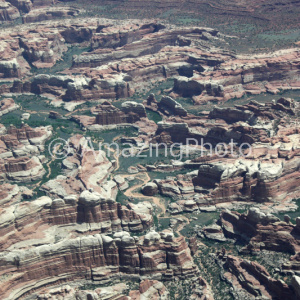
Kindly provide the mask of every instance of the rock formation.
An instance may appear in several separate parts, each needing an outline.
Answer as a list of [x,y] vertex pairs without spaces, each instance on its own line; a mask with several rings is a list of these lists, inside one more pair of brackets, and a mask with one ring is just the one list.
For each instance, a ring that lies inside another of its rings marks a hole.
[[29,0],[9,0],[11,1],[7,1],[9,2],[14,6],[21,12],[23,13],[27,13],[31,10],[33,3]]
[[221,102],[234,98],[239,98],[246,94],[259,94],[263,92],[268,92],[276,94],[281,90],[290,89],[299,89],[299,75],[298,71],[299,49],[290,49],[266,55],[259,55],[256,57],[247,56],[235,57],[218,65],[213,69],[194,76],[192,78],[182,77],[178,77],[174,83],[174,92],[186,97],[194,97],[194,101],[199,104],[212,100]]
[[15,104],[14,100],[10,98],[7,98],[0,101],[0,116],[1,116],[10,112],[11,111],[16,110],[19,106],[16,104]]
[[0,137],[0,180],[5,181],[9,180],[19,182],[28,182],[37,180],[42,178],[45,173],[42,163],[45,161],[45,156],[39,154],[44,150],[44,143],[52,134],[52,128],[49,126],[34,128],[24,124],[21,128],[18,129],[12,125]]
[[[101,1],[101,14],[96,3],[86,3],[85,11],[80,10],[77,2],[71,7],[47,0],[9,0],[0,4],[0,21],[6,27],[0,33],[0,125],[0,266],[0,299],[7,299],[162,299],[177,298],[207,300],[224,299],[223,288],[237,298],[295,299],[299,292],[300,248],[300,221],[287,211],[298,208],[294,199],[299,198],[300,160],[299,102],[279,95],[271,102],[255,100],[255,95],[266,92],[275,94],[299,88],[299,50],[296,43],[292,48],[261,54],[241,54],[231,50],[238,37],[225,35],[214,29],[196,26],[179,26],[177,22],[196,23],[188,13],[182,19],[176,14],[179,4],[183,11],[209,15],[209,11],[222,10],[217,19],[227,16],[226,24],[234,24],[230,17],[237,14],[242,18],[255,18],[254,34],[262,23],[274,24],[278,10],[290,12],[291,5],[297,9],[297,3],[262,1],[198,1],[181,3],[177,1],[115,1],[112,7],[109,0]],[[268,273],[264,267],[253,261],[218,252],[220,243],[232,252],[247,255],[264,255],[269,251],[287,252],[292,255],[289,260],[284,254],[277,269]],[[176,19],[176,24],[156,20],[106,19],[100,17],[120,7],[130,10],[133,6],[151,11],[158,18],[166,11],[165,19]],[[151,151],[149,156],[126,157],[108,146],[109,142],[118,143],[127,153],[126,143],[131,145],[130,155],[138,155]],[[227,100],[241,97],[247,94],[252,95],[250,103],[240,98],[238,106]],[[275,11],[268,23],[261,11]],[[39,125],[41,121],[52,125],[33,128],[24,123]],[[224,208],[249,210],[245,213],[231,212]],[[284,211],[283,221],[269,211],[276,213]],[[234,245],[232,239],[243,243],[243,248]],[[11,122],[17,124],[22,121],[22,126],[6,126]],[[284,277],[280,280],[271,277],[273,273]],[[219,221],[212,220],[223,209]],[[220,278],[212,264],[220,270]],[[212,107],[212,103],[224,105]],[[165,151],[165,157],[158,156]]]
[[129,291],[129,295],[126,296],[129,287],[126,283],[121,283],[115,284],[111,286],[98,288],[94,290],[77,290],[69,285],[65,285],[54,288],[46,288],[42,291],[37,293],[38,300],[44,300],[49,299],[53,300],[58,297],[62,297],[67,300],[78,299],[76,298],[84,299],[88,299],[92,296],[94,300],[104,296],[108,299],[124,300],[135,299],[139,299],[144,297],[147,299],[160,299],[165,300],[169,299],[169,293],[168,291],[162,282],[155,280],[149,280],[147,279],[140,282],[138,290],[133,290]]
[[23,199],[29,198],[32,196],[32,192],[28,188],[21,186],[19,186],[16,184],[13,185],[8,183],[5,183],[0,185],[0,202],[2,207],[4,207],[20,202],[22,198]]
[[220,256],[225,262],[223,266],[226,272],[224,276],[235,288],[235,293],[244,297],[249,297],[249,293],[252,300],[256,297],[263,297],[267,299],[272,299],[276,298],[283,299],[297,299],[292,288],[282,281],[272,278],[265,268],[257,263],[246,260],[230,255],[225,254],[225,255],[220,254]]
[[[35,288],[39,288],[50,283],[54,283],[58,280],[66,281],[83,278],[87,278],[99,283],[105,281],[109,278],[119,277],[123,274],[133,274],[150,275],[155,274],[156,278],[171,278],[174,276],[179,276],[184,278],[193,274],[197,274],[198,270],[192,261],[189,248],[185,242],[183,237],[175,238],[171,232],[163,232],[159,234],[155,232],[151,232],[141,238],[135,239],[125,232],[117,232],[112,238],[106,235],[97,234],[93,236],[88,236],[64,241],[54,244],[39,246],[31,249],[23,250],[13,250],[8,254],[1,257],[0,262],[2,269],[5,274],[15,274],[12,279],[9,275],[1,286],[0,294],[4,297],[13,298],[19,298],[33,288],[33,280]],[[15,287],[11,290],[12,285]]]
[[130,291],[129,296],[135,299],[137,298],[156,299],[160,299],[164,300],[165,299],[169,299],[169,292],[167,291],[165,286],[160,282],[156,280],[145,280],[140,283],[140,287],[138,291]]
[[9,78],[20,77],[21,75],[20,68],[19,64],[15,58],[14,59],[2,61],[0,61],[0,77]]
[[299,159],[296,158],[289,161],[277,160],[276,168],[271,162],[253,162],[243,159],[239,160],[227,161],[226,163],[212,162],[200,165],[198,177],[194,179],[194,184],[210,191],[214,203],[238,200],[253,201],[259,202],[270,201],[283,200],[287,198],[291,199],[297,197],[298,193],[296,182],[299,182]]
[[[47,231],[43,231],[50,226],[68,226],[72,226],[76,231],[76,225],[83,224],[83,226],[77,226],[78,231],[81,228],[82,233],[92,230],[98,232],[109,233],[121,230],[136,232],[140,232],[150,227],[152,221],[151,208],[144,209],[138,208],[136,212],[132,209],[126,207],[111,199],[104,199],[97,193],[89,193],[89,191],[84,191],[78,199],[76,195],[72,195],[52,200],[51,198],[44,196],[31,202],[23,202],[19,205],[15,204],[5,208],[1,213],[1,232],[3,232],[1,239],[1,245],[2,249],[7,248],[18,241],[25,241],[28,239],[28,245],[32,237],[34,242],[34,232],[40,226],[41,230],[39,234],[42,236],[47,235]],[[12,201],[12,198],[1,200],[4,201]],[[31,233],[27,231],[30,227]]]
[[129,112],[134,113],[138,115],[140,117],[146,117],[146,113],[145,108],[143,104],[137,103],[133,101],[127,101],[123,103],[122,104],[122,108],[123,112],[128,114]]
[[93,114],[96,114],[96,118],[95,123],[101,125],[105,125],[118,124],[127,123],[126,116],[122,111],[115,107],[110,103],[106,102],[102,104],[95,107],[92,111]]
[[65,170],[65,175],[61,175],[54,179],[49,181],[43,185],[42,189],[52,196],[64,197],[70,194],[77,194],[87,189],[92,189],[96,192],[100,193],[107,198],[115,198],[117,190],[117,184],[112,180],[106,180],[113,169],[113,164],[108,159],[104,151],[102,150],[94,150],[91,146],[90,140],[86,139],[81,135],[76,135],[68,140],[67,149],[62,150],[66,158],[62,160],[62,165]]
[[44,176],[45,172],[40,159],[35,156],[30,158],[26,157],[14,158],[7,158],[4,160],[0,160],[0,181],[4,181],[9,180],[16,182],[27,182],[34,181],[40,179]]
[[162,97],[160,102],[158,103],[158,107],[161,109],[165,108],[164,107],[168,110],[169,108],[173,114],[181,116],[185,116],[187,115],[187,111],[183,108],[181,104],[180,104],[170,97],[166,96]]
[[23,17],[23,23],[39,22],[42,21],[47,20],[51,20],[57,18],[64,18],[77,16],[79,12],[80,11],[70,7],[60,7],[54,6],[56,7],[51,7],[45,10],[44,8],[40,9],[34,9],[24,16]]
[[48,126],[33,128],[24,123],[21,128],[17,128],[14,126],[9,126],[5,132],[0,135],[0,158],[10,158],[23,156],[27,155],[38,154],[42,151],[44,151],[44,144],[47,139],[52,135],[52,127]]
[[222,211],[220,218],[221,225],[226,237],[241,239],[247,241],[248,245],[242,251],[253,253],[258,252],[263,249],[274,251],[280,251],[287,252],[294,254],[300,251],[299,244],[299,226],[284,222],[279,220],[279,218],[271,214],[266,214],[262,212],[257,208],[251,208],[247,214],[240,214],[236,212]]
[[0,3],[0,23],[4,23],[7,21],[12,21],[20,17],[20,14],[17,8],[10,4],[10,3],[3,0]]
[[[91,113],[97,116],[93,117],[82,115],[73,115],[72,119],[83,126],[93,130],[100,130],[104,128],[114,128],[110,125],[118,125],[115,127],[130,126],[134,123],[136,127],[143,127],[143,123],[148,123],[146,112],[144,105],[135,102],[129,101],[123,102],[120,110],[107,101],[106,101],[101,104],[96,106],[91,109]],[[139,123],[137,122],[142,121]]]
[[155,195],[158,191],[158,187],[156,183],[152,182],[150,183],[148,183],[142,187],[142,192],[144,195],[151,196]]
[[[150,169],[163,171],[199,167],[198,175],[184,181],[184,187],[190,187],[190,192],[200,193],[205,201],[200,203],[213,204],[222,202],[243,201],[269,202],[290,200],[299,197],[298,185],[299,177],[299,131],[297,123],[297,117],[300,108],[294,100],[286,98],[281,98],[274,102],[259,105],[255,100],[243,105],[238,105],[234,108],[214,108],[208,115],[198,116],[189,115],[185,117],[173,116],[164,121],[158,122],[158,127],[154,138],[150,141],[158,146],[162,143],[169,144],[180,143],[181,153],[180,160],[184,159],[185,154],[195,153],[195,158],[181,162],[175,162],[167,166],[156,166]],[[174,182],[174,190],[180,189],[180,184]],[[174,194],[183,195],[187,192],[183,190]],[[245,144],[247,149],[242,149]]]

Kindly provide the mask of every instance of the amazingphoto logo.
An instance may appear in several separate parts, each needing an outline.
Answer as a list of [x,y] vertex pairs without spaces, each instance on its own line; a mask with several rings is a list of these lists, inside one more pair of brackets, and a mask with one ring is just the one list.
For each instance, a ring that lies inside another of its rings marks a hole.
[[[174,143],[170,144],[164,143],[146,143],[139,148],[135,144],[127,142],[120,144],[115,142],[109,143],[98,143],[96,148],[89,137],[85,137],[85,141],[81,146],[80,153],[76,153],[82,156],[87,151],[93,151],[95,158],[101,150],[106,152],[107,157],[116,156],[120,156],[125,158],[134,157],[141,158],[152,157],[168,157],[180,161],[191,156],[191,154],[195,154],[199,157],[211,156],[223,158],[229,155],[234,158],[243,157],[249,157],[252,153],[252,146],[248,143],[237,144],[232,138],[229,144],[222,142],[214,145],[208,142],[205,142],[203,138],[199,140],[192,138],[187,138],[185,143]],[[53,140],[52,140],[48,147],[49,154],[55,159],[64,159],[73,153],[69,141],[62,138],[58,138]]]

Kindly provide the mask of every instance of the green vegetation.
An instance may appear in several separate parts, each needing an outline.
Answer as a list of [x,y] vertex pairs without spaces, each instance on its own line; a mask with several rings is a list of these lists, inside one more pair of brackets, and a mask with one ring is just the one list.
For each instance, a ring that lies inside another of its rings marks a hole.
[[230,284],[223,280],[222,279],[222,275],[224,272],[221,266],[217,264],[213,255],[217,252],[217,248],[213,245],[215,244],[211,242],[209,246],[208,243],[204,243],[207,244],[199,249],[199,255],[194,256],[194,261],[198,266],[200,270],[200,276],[206,278],[207,282],[210,282],[210,285],[214,294],[214,300],[230,300],[234,299],[230,292]]
[[[119,280],[116,279],[108,283],[102,284],[95,284],[94,282],[86,283],[78,288],[81,290],[94,290],[98,288],[100,288],[112,286],[119,282],[123,282],[122,278],[121,280]],[[128,285],[128,289],[127,289],[125,294],[128,295],[128,292],[134,290],[138,290],[139,288],[139,286],[140,280],[134,278],[130,278],[130,281],[123,281]]]
[[160,114],[158,113],[147,109],[147,115],[148,119],[154,121],[155,123],[159,123],[157,122],[162,121],[162,118]]
[[158,223],[157,227],[158,231],[161,231],[165,229],[168,229],[169,227],[170,219],[172,218],[160,218],[158,219]]
[[165,282],[165,284],[170,294],[170,299],[182,300],[191,299],[192,291],[191,287],[191,283],[189,279],[183,280],[185,279],[183,279],[173,282]]
[[[188,214],[188,217],[191,219],[190,223],[185,226],[180,232],[180,233],[186,237],[190,237],[195,235],[195,231],[194,230],[196,225],[201,226],[207,226],[213,224],[215,220],[219,218],[219,214],[218,212],[214,212],[208,213],[210,212],[204,212],[206,213],[195,214],[197,213]],[[192,216],[197,218],[197,220],[191,220]]]
[[128,198],[123,192],[119,190],[116,198],[116,201],[122,205],[127,205],[128,199]]
[[2,124],[7,127],[11,125],[13,125],[17,127],[18,128],[20,128],[22,124],[21,117],[21,113],[18,113],[14,111],[1,117],[1,124]]

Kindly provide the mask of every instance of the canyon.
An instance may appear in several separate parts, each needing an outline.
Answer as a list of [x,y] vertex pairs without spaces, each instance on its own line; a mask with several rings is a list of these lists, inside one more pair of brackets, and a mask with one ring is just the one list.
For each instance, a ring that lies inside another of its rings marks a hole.
[[[300,181],[300,97],[300,54],[298,34],[294,29],[300,1],[203,1],[122,1],[82,2],[78,0],[67,2],[50,1],[10,0],[0,2],[0,299],[80,299],[84,300],[111,299],[169,299],[227,300],[232,299],[300,299],[300,221],[299,217]],[[256,35],[256,49],[251,43]]]

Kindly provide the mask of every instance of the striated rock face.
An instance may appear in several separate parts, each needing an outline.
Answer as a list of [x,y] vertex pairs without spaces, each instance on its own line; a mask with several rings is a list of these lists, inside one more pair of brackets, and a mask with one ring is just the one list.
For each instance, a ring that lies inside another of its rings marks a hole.
[[[5,78],[24,78],[24,75],[29,75],[30,64],[38,68],[52,67],[56,62],[68,48],[65,43],[65,41],[61,35],[58,28],[54,26],[51,29],[46,26],[35,26],[35,28],[30,28],[30,26],[26,26],[14,33],[12,29],[1,32],[0,51],[1,55],[0,66],[0,77]],[[26,86],[25,92],[31,91]],[[11,90],[11,92],[17,92],[12,90]]]
[[35,156],[30,158],[26,157],[14,158],[10,158],[0,161],[0,179],[1,181],[5,180],[9,180],[17,182],[27,182],[34,181],[40,179],[45,175],[45,171],[39,158]]
[[117,184],[119,188],[121,191],[126,190],[129,186],[128,182],[120,175],[116,175],[115,177],[114,175],[114,180]]
[[20,38],[20,45],[23,49],[23,54],[27,61],[28,61],[34,66],[38,68],[46,68],[52,67],[61,56],[63,52],[67,50],[67,48],[62,37],[56,34],[46,35],[42,32],[38,32],[36,33],[29,33],[24,36]]
[[269,162],[250,161],[243,159],[224,162],[216,162],[208,164],[205,163],[200,165],[198,177],[194,179],[194,184],[201,187],[211,189],[211,197],[215,203],[241,200],[261,202],[268,201],[280,201],[289,198],[289,199],[297,197],[298,193],[297,182],[299,182],[299,172],[300,162],[299,158],[295,158],[288,161],[278,159],[276,165]]
[[[82,223],[96,223],[103,222],[103,224],[108,223],[106,224],[108,231],[110,227],[115,231],[121,227],[125,230],[134,231],[142,231],[149,227],[153,220],[151,213],[152,212],[136,214],[134,209],[130,210],[123,207],[113,199],[103,199],[100,194],[96,193],[92,193],[88,191],[81,192],[78,202],[77,215],[77,222]],[[103,225],[103,229],[105,233],[105,225]],[[118,218],[122,221],[120,225]],[[109,227],[109,222],[112,224]]]
[[180,195],[181,193],[176,183],[172,180],[161,180],[155,179],[154,183],[157,185],[160,192],[162,194],[166,196],[172,197],[176,195]]
[[235,238],[246,240],[249,244],[245,247],[243,251],[253,253],[257,252],[264,249],[273,251],[286,252],[294,254],[300,251],[300,245],[299,241],[300,235],[299,226],[296,226],[291,223],[282,222],[276,217],[274,215],[262,213],[258,208],[251,208],[247,214],[240,214],[236,212],[223,211],[220,216],[221,225],[226,237]]
[[[46,26],[41,24],[36,26],[35,31],[26,28],[18,33],[19,43],[10,37],[9,33],[1,35],[1,48],[6,50],[5,57],[0,64],[0,72],[7,78],[20,77],[24,74],[28,73],[29,63],[39,68],[50,67],[58,60],[67,49],[66,43],[82,43],[91,45],[91,51],[74,56],[71,69],[66,72],[70,74],[84,74],[85,82],[77,79],[75,83],[70,85],[61,97],[66,101],[73,101],[99,99],[123,98],[130,97],[135,92],[150,84],[153,79],[157,81],[176,76],[174,87],[174,92],[180,95],[193,97],[196,104],[209,101],[220,102],[249,93],[255,94],[267,91],[276,93],[281,89],[294,89],[299,87],[299,75],[298,68],[299,52],[296,48],[270,54],[251,56],[239,56],[217,49],[213,51],[208,51],[211,41],[221,39],[221,34],[213,29],[197,27],[174,27],[146,21],[126,22],[102,21],[101,26],[96,19],[85,20],[79,19],[77,21],[70,19],[61,24],[55,23]],[[78,13],[75,9],[54,7],[41,11],[33,10],[24,17],[24,22],[53,18],[57,16],[69,16]],[[177,108],[180,115],[185,114],[184,110]],[[1,66],[2,62],[6,65],[2,73]]]
[[[18,241],[25,241],[33,235],[36,229],[40,226],[40,236],[45,235],[44,229],[50,226],[77,225],[78,230],[82,229],[82,233],[89,230],[94,230],[99,232],[108,233],[122,230],[136,232],[140,232],[149,228],[153,221],[151,210],[132,207],[126,207],[111,199],[104,199],[97,193],[92,193],[85,191],[79,197],[72,195],[57,199],[52,200],[51,198],[45,196],[33,201],[7,206],[1,213],[1,220],[0,229],[3,234],[0,240],[1,248],[5,249]],[[17,202],[20,196],[21,191],[14,188],[14,190],[10,187],[10,196],[3,195],[1,200],[3,204],[13,200]],[[86,224],[81,228],[78,224]]]
[[[293,99],[281,98],[270,103],[261,104],[253,100],[244,105],[237,105],[233,108],[214,108],[211,112],[196,116],[190,114],[186,117],[172,116],[157,124],[158,128],[151,143],[156,144],[164,143],[170,145],[174,143],[180,143],[181,155],[176,157],[179,161],[174,161],[168,165],[158,164],[154,166],[146,166],[149,171],[169,172],[188,168],[199,169],[192,177],[181,178],[171,183],[172,191],[160,190],[161,194],[165,192],[175,200],[181,199],[171,211],[193,211],[204,205],[214,205],[221,202],[244,201],[266,202],[287,201],[298,198],[300,194],[298,189],[299,175],[300,139],[297,118],[299,111],[299,105]],[[185,155],[195,155],[192,160],[185,160]],[[196,200],[196,204],[184,203],[184,201]],[[168,184],[167,180],[162,180],[160,184]],[[163,151],[163,145],[159,146]]]
[[[279,98],[276,103],[270,102],[262,104],[254,100],[244,105],[237,105],[233,108],[222,108],[216,107],[210,112],[202,117],[191,115],[185,117],[173,116],[168,118],[165,122],[170,124],[169,127],[184,126],[179,124],[184,123],[187,128],[181,135],[180,130],[181,142],[185,144],[188,138],[192,138],[197,140],[199,145],[208,142],[214,146],[220,142],[230,143],[232,141],[238,144],[245,143],[254,144],[256,141],[258,147],[263,147],[258,143],[269,143],[270,147],[275,146],[274,149],[278,147],[278,142],[289,143],[293,143],[297,149],[298,145],[294,134],[298,134],[297,123],[297,116],[300,108],[295,100],[287,98]],[[179,140],[175,130],[168,130],[168,134],[172,140]],[[284,135],[291,135],[291,139],[285,139]],[[260,154],[254,154],[254,148],[253,153],[249,154],[258,157]],[[164,129],[159,129],[158,134]],[[271,156],[276,157],[276,155]]]
[[66,158],[62,161],[62,165],[65,170],[65,175],[61,175],[54,179],[49,181],[42,186],[42,189],[49,195],[56,197],[64,197],[70,194],[78,194],[87,189],[92,189],[96,192],[100,193],[104,198],[111,198],[115,199],[117,192],[117,184],[112,180],[106,180],[114,167],[107,157],[103,150],[94,151],[90,146],[91,146],[90,140],[86,139],[81,135],[75,135],[68,140],[68,145],[66,151]]
[[65,101],[75,101],[84,100],[99,99],[124,98],[132,96],[133,92],[131,89],[129,84],[126,80],[125,75],[113,75],[106,79],[94,78],[92,79],[80,77],[81,78],[74,78],[74,80],[68,84],[67,89],[65,93],[61,98]]
[[[141,104],[131,101],[123,102],[121,110],[115,107],[110,103],[106,101],[102,104],[97,106],[90,111],[96,115],[95,121],[89,120],[90,124],[106,125],[121,124],[130,123],[134,123],[138,121],[143,117],[147,117],[145,107]],[[81,121],[85,126],[86,125],[81,119]]]
[[129,296],[133,299],[144,299],[142,298],[149,299],[159,299],[163,300],[170,299],[169,293],[165,286],[164,287],[163,283],[156,280],[151,280],[145,279],[147,280],[143,280],[140,284],[139,291],[131,291],[129,292]]
[[118,48],[128,44],[132,43],[141,39],[146,35],[157,32],[165,27],[161,24],[151,23],[146,23],[144,24],[132,24],[128,26],[124,25],[119,27],[98,26],[96,30],[96,34],[93,35],[92,44],[92,49],[107,48]]
[[7,21],[12,21],[20,17],[20,14],[17,8],[12,5],[10,3],[3,0],[1,0],[0,3],[0,24],[3,23],[5,23]]
[[[220,242],[222,242],[226,241],[226,237],[225,239],[222,229],[219,225],[213,224],[214,225],[206,226],[202,229],[202,231],[203,235],[208,239]],[[198,234],[199,236],[199,233]]]
[[[145,109],[144,105],[142,104],[131,101],[129,101],[122,103],[121,110],[117,108],[107,101],[91,109],[91,113],[97,116],[93,117],[82,115],[73,115],[72,120],[91,130],[102,130],[105,128],[109,129],[127,127],[133,126],[142,130],[148,131],[147,130],[150,125],[155,125],[154,122],[148,120]],[[154,126],[153,132],[155,130]]]
[[20,12],[27,13],[31,10],[33,3],[29,0],[11,0],[7,1],[9,2],[19,10]]
[[22,93],[29,92],[37,94],[41,94],[46,93],[56,95],[54,96],[62,95],[67,87],[68,83],[75,81],[72,77],[68,76],[56,75],[40,74],[34,76],[30,82],[26,81],[15,80],[10,92],[18,93]]
[[19,186],[15,184],[14,185],[7,183],[5,183],[0,185],[0,201],[1,207],[4,207],[17,203],[21,201],[21,199],[28,198],[32,197],[32,192],[28,189],[25,187]]
[[186,116],[187,115],[187,111],[183,108],[181,104],[180,104],[176,101],[170,97],[166,96],[163,96],[158,104],[158,107],[163,110],[164,106],[167,110],[171,110],[172,113],[176,115],[182,116]]
[[7,78],[12,78],[17,77],[17,78],[21,76],[21,73],[19,64],[16,59],[12,59],[10,60],[0,61],[0,77]]
[[[83,63],[83,67],[79,66],[70,70],[75,73],[81,70],[86,70],[85,73],[96,80],[97,80],[97,86],[100,86],[102,89],[107,88],[116,82],[115,88],[118,93],[112,94],[114,92],[107,90],[106,97],[100,97],[103,99],[109,99],[108,94],[113,95],[111,98],[115,98],[115,94],[119,98],[123,97],[127,98],[126,94],[133,95],[134,91],[138,91],[142,89],[143,86],[150,86],[150,80],[164,80],[178,74],[178,70],[181,64],[186,64],[187,56],[183,53],[177,53],[166,49],[166,51],[161,50],[161,51],[154,55],[143,55],[132,58],[126,58],[119,60],[117,55],[113,61],[109,61],[107,64],[103,63],[95,64],[95,66],[91,63],[94,68],[89,69],[89,60],[98,56],[96,54],[92,55],[88,52],[87,63]],[[110,53],[115,52],[112,50],[106,50]],[[97,77],[104,78],[100,81]],[[128,51],[129,54],[135,49]],[[101,68],[96,66],[101,65]],[[86,91],[90,94],[92,92]]]
[[246,260],[230,255],[225,254],[222,258],[225,262],[223,266],[226,272],[224,276],[234,287],[237,294],[242,293],[245,298],[250,296],[250,299],[257,297],[263,297],[266,299],[272,299],[276,298],[281,299],[297,299],[295,294],[291,287],[290,287],[285,283],[281,280],[277,280],[271,277],[270,275],[264,267],[255,262]]
[[161,142],[163,143],[167,140],[169,139],[170,141],[177,142],[181,142],[185,140],[190,136],[189,128],[187,124],[185,123],[169,123],[162,121],[161,121],[157,123],[158,127],[156,133],[157,137],[153,140],[153,144],[155,141],[159,143]]
[[11,126],[4,132],[0,136],[0,159],[11,158],[16,157],[36,155],[40,153],[40,151],[44,151],[44,144],[47,139],[52,135],[52,127],[50,126],[32,128],[25,123],[21,128],[17,129],[15,126]]
[[[101,32],[93,34],[92,43],[92,47],[94,51],[91,53],[86,52],[74,58],[73,64],[73,68],[86,67],[96,67],[117,60],[131,58],[135,58],[147,55],[152,55],[157,53],[166,46],[175,46],[182,35],[189,35],[196,36],[202,39],[204,33],[217,35],[217,31],[207,28],[192,28],[164,29],[164,26],[160,24],[132,24],[129,26],[123,26],[103,28]],[[112,52],[111,49],[117,49]]]
[[235,108],[224,108],[216,107],[210,112],[208,117],[211,119],[220,119],[225,120],[229,124],[240,122],[246,122],[252,125],[260,124],[259,123],[260,120],[271,121],[282,118],[286,117],[288,115],[292,116],[296,116],[299,109],[298,105],[293,99],[287,98],[280,98],[275,102],[270,102],[262,104],[254,100],[250,101],[248,104],[242,105],[235,105]]
[[73,44],[74,43],[81,43],[87,41],[88,41],[92,38],[94,31],[95,33],[96,28],[92,27],[93,28],[85,26],[85,24],[80,24],[78,27],[78,24],[70,24],[70,26],[65,26],[65,28],[60,32],[63,37],[67,43]]
[[222,108],[216,107],[210,112],[209,117],[212,119],[222,119],[229,123],[233,123],[241,121],[242,122],[253,122],[254,117],[254,113],[248,110],[241,110],[237,108]]
[[79,290],[75,287],[71,287],[70,285],[64,285],[52,288],[45,288],[41,291],[36,292],[32,297],[37,297],[38,300],[54,300],[61,297],[65,300],[81,299],[83,300],[94,299],[98,299],[104,295],[108,298],[106,299],[126,300],[129,298],[122,294],[125,294],[128,287],[126,284],[119,283],[108,287],[104,287],[98,288],[94,290]]
[[[236,201],[281,201],[299,197],[299,192],[297,186],[299,179],[299,133],[296,116],[300,112],[296,102],[291,99],[281,98],[277,102],[262,104],[252,101],[245,105],[232,108],[215,108],[209,114],[206,123],[196,119],[187,121],[189,125],[185,137],[192,137],[199,141],[197,145],[205,147],[205,143],[209,142],[199,156],[192,161],[199,164],[199,170],[197,178],[192,179],[196,190],[206,190],[206,198],[214,203]],[[216,142],[225,143],[224,152],[215,149]],[[248,143],[246,152],[241,149],[241,143]],[[176,139],[176,133],[170,132],[171,139]],[[182,119],[173,119],[178,122],[182,122]],[[215,125],[209,125],[212,119]],[[236,147],[231,143],[235,143]]]
[[115,107],[110,103],[106,102],[102,104],[97,106],[91,110],[93,114],[96,114],[96,118],[95,123],[101,125],[105,125],[118,124],[127,123],[126,116],[122,111]]
[[35,128],[34,129],[27,125],[24,125],[19,129],[11,125],[0,137],[0,181],[9,180],[20,182],[30,182],[42,178],[45,173],[42,163],[46,157],[43,156],[39,156],[40,152],[44,150],[44,143],[52,134],[52,127],[48,126]]
[[79,10],[69,7],[59,7],[55,6],[57,7],[51,7],[47,9],[34,9],[32,10],[22,18],[24,23],[38,22],[46,20],[52,20],[56,18],[65,18],[70,17],[77,16],[79,12]]
[[[3,297],[14,298],[18,298],[32,288],[32,282],[35,282],[34,287],[39,288],[48,283],[53,283],[59,280],[70,280],[86,278],[100,283],[110,278],[122,276],[121,274],[154,275],[158,278],[177,276],[186,277],[197,274],[198,270],[191,257],[189,248],[185,242],[183,237],[175,238],[172,233],[165,231],[160,234],[153,232],[148,233],[147,235],[136,240],[128,234],[123,232],[116,233],[113,238],[105,235],[98,234],[75,239],[71,239],[54,244],[39,246],[32,249],[24,250],[14,250],[0,258],[0,270],[6,274],[14,274],[13,278],[9,275],[2,283],[0,293]],[[142,286],[142,292],[147,292],[146,284]],[[12,285],[15,287],[11,290]]]
[[3,115],[8,113],[19,108],[19,105],[15,104],[14,100],[10,98],[6,98],[0,101],[0,118]]
[[268,54],[257,55],[253,57],[249,56],[242,56],[229,59],[215,66],[212,70],[208,70],[196,75],[191,78],[183,77],[178,77],[174,83],[174,92],[186,97],[194,97],[194,101],[199,104],[204,103],[211,100],[224,101],[234,98],[239,98],[246,94],[259,94],[263,92],[278,93],[280,89],[299,89],[299,49],[290,49]]

